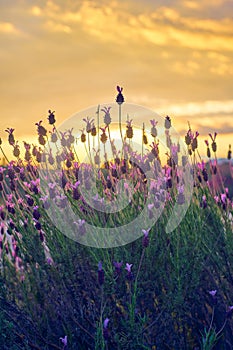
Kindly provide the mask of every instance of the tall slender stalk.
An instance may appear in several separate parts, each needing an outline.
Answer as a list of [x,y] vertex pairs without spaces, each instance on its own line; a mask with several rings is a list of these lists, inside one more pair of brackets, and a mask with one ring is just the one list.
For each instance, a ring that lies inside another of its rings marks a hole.
[[119,124],[120,134],[122,142],[123,145],[124,142],[123,141],[122,126],[122,117],[121,113],[122,115],[121,108],[121,104],[119,104]]
[[4,151],[2,147],[1,146],[0,144],[0,149],[4,157],[9,164],[9,160]]

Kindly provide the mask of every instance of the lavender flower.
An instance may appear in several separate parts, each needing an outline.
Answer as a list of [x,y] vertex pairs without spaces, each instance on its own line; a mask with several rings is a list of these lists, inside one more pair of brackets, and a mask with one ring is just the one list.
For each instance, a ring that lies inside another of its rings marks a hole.
[[117,275],[120,275],[121,271],[121,268],[123,264],[122,260],[121,262],[114,262],[113,264],[115,268],[115,271]]
[[109,335],[108,324],[110,320],[107,318],[106,318],[103,323],[103,336],[106,341],[109,337]]
[[213,137],[212,134],[209,134],[210,138],[211,138],[212,142],[211,146],[214,153],[217,151],[217,145],[215,140],[216,140],[217,133],[215,132]]
[[8,137],[8,141],[11,146],[14,145],[15,141],[14,136],[13,134],[14,130],[13,128],[7,128],[5,131],[9,134]]
[[209,294],[213,297],[215,297],[217,292],[217,290],[212,290],[208,292],[210,293]]
[[228,306],[227,311],[227,318],[230,318],[233,313],[233,306]]
[[37,126],[37,131],[39,136],[44,136],[42,137],[46,136],[47,132],[47,130],[41,125],[42,121],[42,120],[37,123],[34,124]]
[[116,99],[116,103],[117,101],[118,105],[122,105],[120,104],[124,103],[124,98],[122,94],[123,88],[118,86],[117,87],[118,94]]
[[100,110],[105,113],[104,118],[104,123],[108,126],[109,126],[112,120],[111,121],[110,111],[111,107],[105,107],[102,109]]
[[131,269],[133,265],[133,264],[126,263],[126,265],[125,269],[127,272],[127,276],[126,276],[128,280],[132,280],[133,277]]
[[56,120],[55,119],[55,114],[54,116],[55,111],[52,112],[51,110],[48,110],[49,115],[48,116],[48,120],[50,125],[51,125],[55,124]]
[[33,209],[33,218],[36,220],[40,220],[38,219],[42,216],[41,215],[38,210],[40,208],[37,206],[36,205]]
[[217,290],[213,290],[209,291],[210,296],[211,294],[213,305],[216,305],[217,304],[217,300],[216,293],[217,295]]
[[149,233],[150,229],[145,230],[143,229],[142,231],[144,235],[142,242],[143,247],[146,248],[148,247],[149,243]]
[[76,224],[78,228],[78,232],[80,235],[84,235],[86,232],[86,227],[85,225],[86,221],[81,219],[80,219],[76,222],[74,222],[75,226]]
[[63,350],[65,349],[66,346],[67,348],[68,339],[67,338],[67,334],[64,338],[60,337],[59,340],[62,342],[63,346]]
[[157,129],[156,128],[158,121],[155,121],[155,119],[151,120],[150,121],[151,125],[152,125],[151,129],[151,133],[152,137],[155,137],[153,138],[157,137]]
[[169,116],[166,116],[165,121],[165,127],[166,129],[170,129],[171,127],[171,120]]
[[207,208],[207,200],[205,194],[204,196],[203,194],[202,199],[200,203],[200,207],[204,208],[203,209]]
[[92,126],[94,121],[93,117],[91,120],[88,116],[87,118],[84,118],[83,120],[86,124],[86,132],[89,133],[91,132],[92,128]]

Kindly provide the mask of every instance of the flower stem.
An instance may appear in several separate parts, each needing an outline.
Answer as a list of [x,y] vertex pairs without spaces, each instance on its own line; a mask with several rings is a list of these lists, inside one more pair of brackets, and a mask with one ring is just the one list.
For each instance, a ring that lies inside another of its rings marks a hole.
[[0,149],[4,157],[9,164],[9,160],[6,155],[2,147],[0,145]]

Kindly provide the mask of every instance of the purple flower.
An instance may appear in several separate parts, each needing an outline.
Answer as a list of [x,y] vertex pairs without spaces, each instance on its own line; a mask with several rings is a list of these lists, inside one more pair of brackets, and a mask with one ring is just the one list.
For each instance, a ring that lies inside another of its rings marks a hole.
[[107,318],[104,320],[103,327],[106,328],[108,327],[108,324],[110,320]]
[[64,195],[57,195],[56,198],[56,205],[60,208],[64,209],[67,205],[67,197]]
[[132,264],[126,263],[125,271],[126,270],[127,270],[129,274],[131,271],[131,267],[134,265]]
[[113,264],[115,268],[115,272],[119,275],[121,272],[121,268],[123,264],[123,261],[119,262],[113,262]]
[[33,209],[33,218],[36,220],[40,220],[38,219],[42,216],[41,215],[38,210],[39,207],[37,206],[36,205]]
[[217,303],[217,297],[216,296],[217,290],[213,290],[209,291],[210,296],[211,294],[213,305],[216,305]]
[[4,210],[4,206],[0,206],[0,216],[2,220],[5,220],[6,214]]
[[40,231],[42,227],[41,228],[41,223],[35,219],[33,217],[33,220],[35,224],[35,228],[39,231]]
[[233,313],[233,306],[228,306],[227,311],[227,318],[231,317],[231,316]]
[[200,208],[201,206],[203,209],[207,208],[207,202],[205,194],[203,197],[202,195],[202,200],[200,204]]
[[156,127],[158,123],[158,120],[157,122],[154,118],[153,120],[150,120],[150,122],[152,126],[152,127]]
[[150,229],[146,230],[143,229],[142,231],[144,235],[142,242],[142,244],[144,248],[148,247],[149,243],[149,233]]
[[126,263],[126,265],[125,269],[127,272],[127,276],[125,277],[129,280],[132,280],[133,279],[133,275],[131,271],[131,268],[133,264],[130,264]]
[[60,337],[59,339],[59,341],[60,339],[63,344],[63,348],[64,350],[67,345],[68,340],[67,342],[67,336],[63,337],[65,338]]
[[25,195],[26,199],[27,197],[27,202],[28,206],[32,207],[34,203],[34,199],[30,196],[29,195]]
[[52,258],[48,257],[47,259],[47,263],[48,265],[52,265],[53,261],[52,262]]
[[34,181],[33,179],[31,182],[31,191],[35,193],[36,194],[40,193],[39,192],[39,188],[38,188],[40,184],[40,180],[39,178]]
[[214,297],[215,295],[216,297],[217,290],[212,290],[208,292],[210,293],[209,294]]
[[84,235],[86,232],[86,227],[85,225],[86,221],[82,219],[80,219],[76,222],[74,222],[75,226],[76,224],[78,228],[78,232],[80,235]]
[[153,212],[154,204],[152,203],[150,204],[148,204],[148,213],[149,219],[152,219],[153,217]]
[[47,210],[48,208],[49,210],[50,205],[49,196],[47,195],[45,196],[40,198],[40,199],[43,203],[43,208]]
[[227,197],[225,193],[224,193],[222,194],[221,195],[221,199],[222,203],[226,204]]
[[109,335],[108,324],[110,320],[107,318],[106,318],[103,323],[103,336],[106,341],[109,337]]

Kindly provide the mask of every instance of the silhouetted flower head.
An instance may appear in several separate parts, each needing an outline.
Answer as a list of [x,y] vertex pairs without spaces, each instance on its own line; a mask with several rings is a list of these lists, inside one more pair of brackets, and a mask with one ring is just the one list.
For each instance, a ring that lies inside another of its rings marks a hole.
[[93,117],[91,120],[88,116],[87,118],[83,118],[83,120],[86,124],[86,132],[89,133],[91,132],[92,128],[92,126],[94,121]]
[[186,145],[190,146],[189,145],[191,144],[192,138],[192,134],[191,129],[189,129],[185,137],[185,141]]
[[157,138],[157,129],[156,128],[158,121],[155,121],[155,119],[151,120],[150,119],[151,126],[152,124],[151,131],[151,136],[155,138],[156,136]]
[[170,129],[171,127],[171,120],[169,116],[166,116],[165,121],[165,127],[166,129]]
[[8,137],[8,141],[10,145],[14,145],[15,141],[14,136],[13,134],[14,130],[13,128],[7,128],[5,131],[9,134]]
[[51,110],[48,110],[49,115],[48,116],[48,120],[50,125],[51,125],[55,124],[56,120],[55,119],[55,114],[54,116],[55,111],[52,112]]
[[81,135],[81,142],[84,143],[86,142],[86,136],[84,132],[84,129],[80,131],[82,132]]
[[52,133],[50,130],[51,136],[51,142],[56,143],[58,138],[56,133],[56,129],[54,127]]
[[107,126],[110,125],[110,124],[112,120],[110,115],[110,111],[111,107],[105,107],[100,110],[105,113],[104,116],[104,122]]
[[41,125],[42,121],[42,120],[37,123],[34,124],[37,126],[37,131],[39,136],[46,136],[47,132],[47,130]]
[[18,143],[17,145],[17,141],[13,146],[14,147],[13,151],[13,155],[18,158],[20,154],[20,149]]
[[213,152],[216,152],[217,150],[217,145],[215,140],[216,140],[217,133],[215,131],[214,135],[210,134],[209,135],[212,141],[211,147],[212,147]]
[[207,157],[210,158],[211,156],[210,147],[209,149],[209,144],[208,140],[205,140],[205,141],[207,148]]
[[230,160],[232,156],[231,145],[229,145],[229,151],[228,149],[227,159]]
[[107,126],[103,127],[105,128],[100,128],[102,132],[101,137],[100,135],[100,139],[103,144],[106,143],[106,142],[108,138],[106,134],[106,130]]
[[117,101],[118,105],[122,105],[120,104],[124,103],[124,98],[122,94],[123,88],[118,86],[117,87],[118,94],[116,98],[116,103]]
[[132,124],[133,120],[131,119],[132,120],[127,120],[126,123],[127,124],[126,127],[126,134],[127,138],[132,139],[133,137],[133,129]]

